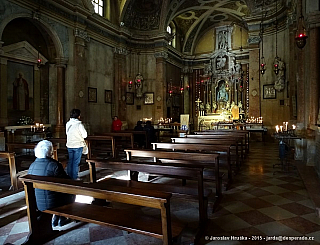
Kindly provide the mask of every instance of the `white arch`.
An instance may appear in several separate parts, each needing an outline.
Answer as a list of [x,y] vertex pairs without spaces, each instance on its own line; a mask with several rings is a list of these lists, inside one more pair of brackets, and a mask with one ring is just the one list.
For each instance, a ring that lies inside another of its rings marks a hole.
[[[47,23],[44,20],[40,19],[38,20],[37,20],[44,29],[48,34],[52,40],[54,44],[56,50],[57,56],[56,58],[65,58],[64,56],[63,47],[58,35],[57,34],[55,30]],[[19,13],[17,14],[13,14],[7,17],[3,20],[1,21],[0,26],[0,41],[2,38],[3,32],[8,23],[15,19],[20,18],[32,19],[30,17],[30,13]]]

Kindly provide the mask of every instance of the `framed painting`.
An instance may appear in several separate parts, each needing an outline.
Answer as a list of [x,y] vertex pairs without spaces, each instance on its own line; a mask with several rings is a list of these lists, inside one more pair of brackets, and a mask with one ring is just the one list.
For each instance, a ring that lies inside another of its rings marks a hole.
[[134,103],[134,93],[132,92],[126,92],[126,104],[131,105],[135,104]]
[[88,102],[98,103],[97,102],[97,88],[88,87]]
[[274,87],[274,84],[266,84],[268,85],[263,85],[263,98],[266,99],[276,99],[276,91]]
[[154,93],[152,92],[146,92],[144,98],[145,98],[144,103],[145,105],[149,105],[154,104]]
[[105,90],[105,103],[112,103],[112,90]]

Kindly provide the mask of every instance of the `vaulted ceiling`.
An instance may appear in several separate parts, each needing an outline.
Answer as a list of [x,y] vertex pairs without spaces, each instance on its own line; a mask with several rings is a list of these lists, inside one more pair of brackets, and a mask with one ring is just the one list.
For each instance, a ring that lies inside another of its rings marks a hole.
[[200,36],[209,29],[224,24],[230,24],[234,23],[246,27],[247,25],[246,20],[261,20],[261,12],[274,14],[276,4],[279,11],[286,2],[282,0],[119,0],[123,11],[121,21],[131,30],[140,32],[147,31],[151,31],[164,32],[169,24],[173,22],[178,29],[184,41],[184,51],[190,51],[192,43]]

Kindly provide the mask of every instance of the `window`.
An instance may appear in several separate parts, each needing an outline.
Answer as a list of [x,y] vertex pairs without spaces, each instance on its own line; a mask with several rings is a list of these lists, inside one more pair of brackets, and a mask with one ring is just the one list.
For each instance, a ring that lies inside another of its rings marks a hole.
[[[172,28],[169,26],[167,26],[167,32],[170,34],[172,34]],[[172,43],[170,40],[169,45],[172,45]]]
[[104,16],[103,11],[104,13],[103,9],[104,11],[104,0],[92,0],[92,3],[94,6],[95,13],[100,14],[98,15]]
[[167,32],[173,37],[172,41],[169,42],[169,46],[170,45],[175,48],[176,46],[176,30],[175,26],[173,22],[171,22],[167,27]]

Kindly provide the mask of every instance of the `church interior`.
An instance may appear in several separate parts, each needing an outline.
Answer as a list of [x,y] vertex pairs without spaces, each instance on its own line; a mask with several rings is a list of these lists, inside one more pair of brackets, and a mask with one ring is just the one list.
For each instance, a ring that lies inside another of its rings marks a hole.
[[[320,96],[319,92],[320,82],[320,1],[310,0],[0,0],[0,244],[121,244],[261,244],[320,244]],[[84,141],[89,151],[81,157],[78,180],[66,180],[45,176],[33,176],[27,173],[29,166],[35,159],[34,149],[37,143],[45,139],[53,143],[53,157],[67,169],[69,159],[67,146],[66,124],[74,107],[81,111],[81,120],[88,136]],[[74,203],[39,211],[37,207],[35,192],[39,189],[77,195]],[[70,218],[70,223],[57,229],[51,227],[52,214]],[[115,117],[121,122],[119,128],[114,128]]]

